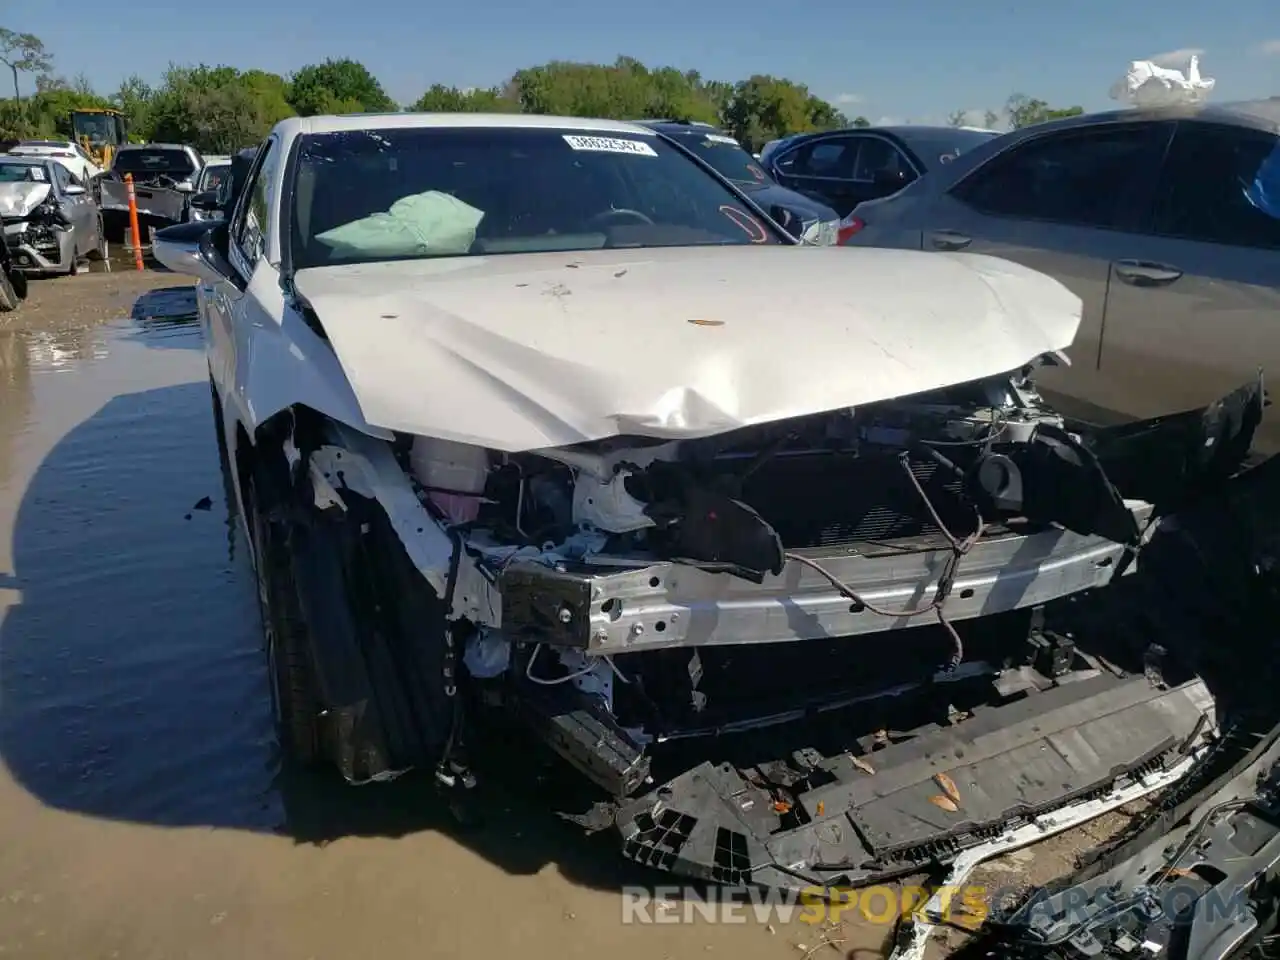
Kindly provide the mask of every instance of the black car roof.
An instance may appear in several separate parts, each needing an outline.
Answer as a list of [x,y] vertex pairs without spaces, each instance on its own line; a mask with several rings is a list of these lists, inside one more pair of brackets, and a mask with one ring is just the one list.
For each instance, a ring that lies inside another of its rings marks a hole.
[[632,121],[638,125],[647,127],[661,133],[675,134],[701,132],[715,133],[725,135],[722,129],[714,125],[693,121],[665,120],[650,120]]
[[1280,133],[1280,96],[1259,100],[1152,107],[1129,107],[1079,115],[1035,125],[1036,130],[1061,129],[1098,124],[1132,121],[1154,121],[1176,119],[1198,119]]

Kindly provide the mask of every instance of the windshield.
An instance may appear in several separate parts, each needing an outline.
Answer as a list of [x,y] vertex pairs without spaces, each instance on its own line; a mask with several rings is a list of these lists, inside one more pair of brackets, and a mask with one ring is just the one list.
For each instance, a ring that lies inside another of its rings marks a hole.
[[749,153],[733,138],[714,131],[708,132],[690,130],[667,134],[682,145],[694,152],[723,176],[739,185],[752,186],[764,185],[769,182],[765,172]]
[[178,149],[149,148],[134,150],[123,150],[117,153],[112,168],[114,172],[138,174],[162,173],[178,179],[190,176],[194,171],[194,166],[186,151]]
[[586,132],[551,128],[423,128],[419,127],[305,135],[297,152],[290,234],[294,268],[411,258],[644,247],[782,243],[723,183],[674,147],[653,135]]
[[14,183],[29,182],[44,183],[48,182],[45,171],[42,167],[26,164],[0,164],[0,183]]
[[230,164],[209,165],[202,171],[199,189],[203,191],[216,190],[228,176],[230,169]]
[[100,146],[114,141],[114,118],[107,114],[78,114],[73,116],[73,128],[77,138],[87,138],[93,146]]
[[898,128],[898,135],[922,163],[926,172],[951,161],[963,153],[980,145],[999,135],[990,131],[955,129],[942,131],[931,129],[927,131],[914,132],[906,128]]

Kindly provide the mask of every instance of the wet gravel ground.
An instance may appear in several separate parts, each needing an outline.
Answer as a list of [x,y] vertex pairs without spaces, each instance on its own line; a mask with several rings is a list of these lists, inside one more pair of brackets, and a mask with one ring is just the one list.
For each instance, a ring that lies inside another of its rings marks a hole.
[[[511,758],[494,778],[485,826],[461,832],[440,809],[428,784],[412,775],[390,785],[349,788],[330,777],[281,771],[273,729],[251,575],[218,471],[193,290],[184,279],[159,271],[136,272],[117,263],[112,271],[32,284],[30,298],[14,314],[0,314],[0,761],[0,954],[6,957],[350,959],[376,949],[383,956],[574,958],[869,958],[882,956],[889,928],[860,921],[855,910],[833,928],[746,916],[740,923],[656,923],[635,931],[622,922],[622,885],[671,883],[669,878],[626,867],[609,836],[588,838],[548,813],[544,790],[553,777],[529,758]],[[1070,855],[1089,835],[1069,834],[1011,862],[1070,868]]]

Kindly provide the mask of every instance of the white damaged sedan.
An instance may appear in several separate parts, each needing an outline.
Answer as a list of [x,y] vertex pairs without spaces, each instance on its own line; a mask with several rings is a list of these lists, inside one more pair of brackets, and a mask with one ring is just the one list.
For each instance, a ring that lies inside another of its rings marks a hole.
[[263,144],[226,222],[182,224],[157,234],[155,255],[170,268],[197,276],[219,445],[255,557],[280,737],[296,762],[331,761],[354,783],[425,766],[466,806],[475,752],[510,730],[552,749],[598,792],[582,823],[618,830],[626,856],[686,875],[785,886],[867,882],[911,872],[1085,797],[1095,813],[1178,780],[1215,734],[1215,698],[1196,671],[1139,629],[1097,628],[1090,602],[1127,582],[1162,507],[1239,464],[1261,411],[1261,385],[1249,384],[1209,409],[1110,432],[1068,422],[1044,405],[1031,382],[1037,365],[1064,362],[1080,320],[1080,301],[1052,278],[989,256],[801,246],[731,184],[652,130],[622,122],[538,116],[399,115],[289,118]]

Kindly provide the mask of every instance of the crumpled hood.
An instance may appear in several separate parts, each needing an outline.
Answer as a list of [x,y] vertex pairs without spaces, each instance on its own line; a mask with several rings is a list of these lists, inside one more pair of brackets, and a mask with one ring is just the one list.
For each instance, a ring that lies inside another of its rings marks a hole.
[[1005,373],[1071,344],[1080,321],[1082,303],[1060,283],[1027,268],[994,257],[864,248],[780,246],[735,246],[467,257],[303,269],[294,276],[296,290],[315,309],[369,424],[387,429],[434,436],[511,452],[558,446],[623,434],[675,439],[719,434],[736,428],[894,398]]
[[26,217],[48,196],[52,186],[47,183],[23,182],[0,183],[0,217]]

